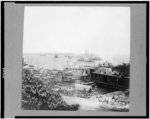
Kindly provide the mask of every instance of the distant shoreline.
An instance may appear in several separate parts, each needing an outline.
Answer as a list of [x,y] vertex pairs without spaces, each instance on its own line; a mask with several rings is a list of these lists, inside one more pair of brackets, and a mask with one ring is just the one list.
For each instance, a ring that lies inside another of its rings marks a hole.
[[[111,56],[108,58],[99,57],[101,58],[103,62],[107,61],[113,64],[114,65],[116,65],[124,63],[130,63],[130,58],[129,57],[125,55],[126,56],[122,55],[112,55],[112,58]],[[68,56],[78,57],[83,56],[86,54],[82,54],[70,53],[23,53],[23,58],[25,58],[27,56],[35,56],[33,55],[38,56],[38,55],[40,56],[44,56],[55,55],[53,56],[57,55]]]

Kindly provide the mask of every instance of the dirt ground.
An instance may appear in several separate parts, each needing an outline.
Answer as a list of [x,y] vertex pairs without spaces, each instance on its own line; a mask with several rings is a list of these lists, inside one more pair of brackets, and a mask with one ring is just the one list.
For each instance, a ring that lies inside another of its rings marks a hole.
[[56,88],[62,96],[64,100],[66,103],[71,104],[79,104],[79,111],[96,111],[94,110],[103,111],[129,111],[129,96],[127,96],[121,91],[115,91],[108,89],[100,87],[94,88],[93,88],[92,92],[83,91],[79,91],[74,89],[74,83],[60,83],[55,86],[55,90]]

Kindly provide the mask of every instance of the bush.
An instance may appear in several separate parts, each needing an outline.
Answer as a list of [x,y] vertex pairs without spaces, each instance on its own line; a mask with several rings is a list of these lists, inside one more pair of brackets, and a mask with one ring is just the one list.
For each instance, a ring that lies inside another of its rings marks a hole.
[[31,70],[29,69],[23,69],[23,73],[22,90],[22,109],[29,110],[78,110],[79,105],[67,105],[65,101],[63,101],[63,99],[59,93],[52,90],[51,89],[54,82],[49,82],[52,84],[44,84],[40,78],[36,77],[33,75]]
[[121,76],[126,77],[130,77],[130,64],[128,63],[125,63],[118,65],[114,67],[113,66],[113,70],[114,70],[118,71]]

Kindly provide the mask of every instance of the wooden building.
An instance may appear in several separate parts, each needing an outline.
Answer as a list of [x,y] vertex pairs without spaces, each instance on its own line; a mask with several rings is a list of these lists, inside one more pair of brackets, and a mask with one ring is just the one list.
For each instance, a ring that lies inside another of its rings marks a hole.
[[103,86],[104,87],[115,89],[122,90],[129,88],[129,78],[125,77],[115,76],[116,75],[102,74],[97,72],[93,72],[91,75],[91,77],[92,81],[99,85]]

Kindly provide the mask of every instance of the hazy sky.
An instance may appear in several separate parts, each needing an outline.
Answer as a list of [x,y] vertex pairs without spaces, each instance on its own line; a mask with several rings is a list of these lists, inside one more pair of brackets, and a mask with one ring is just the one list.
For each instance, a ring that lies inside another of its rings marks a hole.
[[130,7],[100,7],[86,6],[82,7],[72,6],[46,6],[42,7],[37,6],[31,7],[27,6],[29,7],[25,7],[24,29],[24,33],[23,52],[26,53],[54,53],[52,52],[59,53],[82,53],[87,52],[96,54],[105,59],[109,58],[113,56],[120,56],[120,55],[130,57]]

